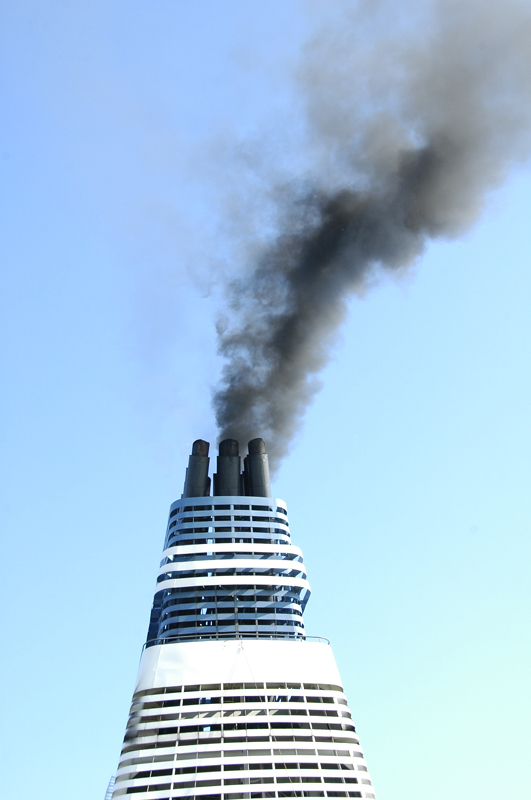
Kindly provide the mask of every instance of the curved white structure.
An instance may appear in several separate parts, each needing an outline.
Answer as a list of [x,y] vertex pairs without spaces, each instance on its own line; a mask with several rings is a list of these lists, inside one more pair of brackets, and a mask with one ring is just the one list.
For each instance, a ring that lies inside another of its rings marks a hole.
[[112,798],[132,796],[138,800],[169,800],[173,798],[200,798],[204,800],[253,800],[257,798],[308,797],[353,797],[374,800],[375,796],[330,646],[325,640],[313,640],[305,635],[302,616],[310,591],[300,549],[291,544],[285,502],[264,495],[187,496],[172,504],[146,644],[144,648]]

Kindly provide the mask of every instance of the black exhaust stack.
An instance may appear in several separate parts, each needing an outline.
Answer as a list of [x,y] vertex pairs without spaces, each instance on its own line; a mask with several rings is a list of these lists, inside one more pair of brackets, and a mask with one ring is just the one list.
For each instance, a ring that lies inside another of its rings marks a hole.
[[208,477],[209,461],[208,453],[209,451],[209,443],[200,439],[194,442],[192,448],[192,453],[189,458],[189,464],[186,473],[185,482],[182,497],[197,497],[208,496],[210,492],[210,478]]
[[219,454],[217,458],[217,472],[214,476],[214,496],[238,496],[243,493],[241,475],[241,461],[239,453],[239,444],[237,440],[233,439],[227,439],[220,442],[219,447]]
[[[244,496],[267,497],[271,496],[268,456],[265,450],[264,439],[256,438],[248,442],[248,454],[244,460],[244,467],[242,473],[238,441],[234,439],[227,439],[220,442],[217,460],[217,472],[214,476],[214,496]],[[189,460],[182,497],[205,497],[210,495],[209,460],[209,443],[200,439],[194,442]]]
[[265,448],[264,440],[260,438],[252,439],[248,444],[248,454],[244,460],[244,475],[245,494],[252,496],[256,496],[271,497],[268,457]]

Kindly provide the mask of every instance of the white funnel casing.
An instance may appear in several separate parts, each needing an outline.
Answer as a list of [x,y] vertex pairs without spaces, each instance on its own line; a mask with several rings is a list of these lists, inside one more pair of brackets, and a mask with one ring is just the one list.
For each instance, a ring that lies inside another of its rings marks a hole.
[[[238,443],[231,439],[221,443],[214,483],[214,497],[208,497],[208,442],[195,441],[182,498],[171,505],[147,638],[142,655],[115,783],[108,786],[114,800],[131,795],[137,800],[169,800],[175,798],[206,800],[248,800],[289,797],[376,798],[328,640],[306,635],[302,616],[311,591],[300,549],[291,543],[286,504],[270,496],[268,463],[263,439],[250,442],[242,478]],[[194,486],[200,490],[195,496],[187,494]]]

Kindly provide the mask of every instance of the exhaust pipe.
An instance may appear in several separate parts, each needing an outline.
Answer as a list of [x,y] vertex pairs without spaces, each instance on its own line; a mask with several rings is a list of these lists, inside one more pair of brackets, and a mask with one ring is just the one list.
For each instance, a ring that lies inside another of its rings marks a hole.
[[208,496],[210,491],[210,480],[208,476],[209,462],[208,451],[209,453],[209,443],[200,439],[194,442],[192,448],[192,453],[189,458],[189,463],[186,472],[184,487],[182,497],[197,497]]
[[270,497],[271,493],[268,458],[265,448],[264,440],[260,438],[252,439],[248,444],[248,454],[244,460],[244,481],[246,494],[252,496],[257,496]]
[[217,472],[214,476],[214,496],[239,496],[243,493],[241,477],[241,461],[239,453],[239,444],[237,440],[233,439],[226,439],[219,443],[219,454],[217,458]]

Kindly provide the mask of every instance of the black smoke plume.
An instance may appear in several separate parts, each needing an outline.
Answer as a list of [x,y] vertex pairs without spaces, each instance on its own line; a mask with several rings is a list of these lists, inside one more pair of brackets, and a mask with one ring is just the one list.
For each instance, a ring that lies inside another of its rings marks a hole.
[[361,293],[376,274],[408,268],[422,252],[428,239],[458,236],[476,221],[489,191],[498,186],[516,161],[527,158],[530,148],[531,94],[531,9],[515,0],[492,4],[489,0],[445,0],[429,3],[398,4],[375,1],[344,8],[334,26],[322,31],[306,48],[298,76],[306,100],[308,176],[278,188],[280,225],[275,239],[263,248],[250,273],[229,285],[230,316],[218,323],[220,353],[227,359],[213,402],[221,438],[234,437],[243,442],[263,435],[276,467],[299,427],[305,410],[319,385],[316,377],[327,361],[352,294]]

